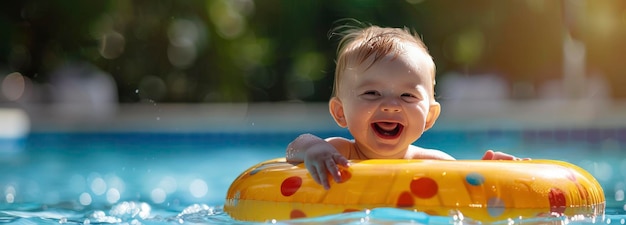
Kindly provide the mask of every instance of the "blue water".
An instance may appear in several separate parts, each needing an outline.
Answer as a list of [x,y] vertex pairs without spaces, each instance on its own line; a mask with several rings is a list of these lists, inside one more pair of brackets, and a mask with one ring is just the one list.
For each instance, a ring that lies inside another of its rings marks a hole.
[[[54,133],[32,133],[24,139],[0,140],[0,222],[15,224],[252,224],[235,221],[221,210],[225,195],[231,181],[244,170],[260,161],[283,156],[285,145],[299,134],[297,133]],[[499,222],[499,224],[522,223],[615,224],[626,224],[624,192],[626,188],[626,129],[580,129],[576,130],[510,130],[464,131],[430,130],[419,141],[418,145],[445,150],[459,159],[476,159],[487,149],[501,150],[523,157],[557,159],[577,164],[592,173],[603,186],[607,200],[607,215],[599,218],[525,218]],[[311,219],[276,222],[280,224],[423,224],[480,223],[454,213],[447,217],[429,216],[423,213],[394,209],[377,209],[369,211],[357,212]],[[348,136],[344,130],[314,133],[321,136]]]

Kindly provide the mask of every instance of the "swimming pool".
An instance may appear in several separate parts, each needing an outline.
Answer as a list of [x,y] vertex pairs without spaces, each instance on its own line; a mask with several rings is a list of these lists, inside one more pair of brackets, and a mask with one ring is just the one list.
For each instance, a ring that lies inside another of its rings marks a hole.
[[[112,120],[101,120],[69,118],[60,115],[41,116],[42,111],[29,112],[33,121],[31,131],[24,137],[1,140],[0,194],[0,222],[46,224],[122,223],[131,224],[175,224],[182,223],[231,224],[236,222],[220,211],[227,188],[239,173],[260,161],[283,156],[286,144],[303,131],[308,131],[321,136],[348,136],[347,132],[334,126],[323,105],[226,105],[189,106],[181,105],[122,106]],[[442,123],[426,133],[418,142],[422,146],[443,149],[460,159],[476,159],[486,149],[497,149],[525,157],[559,159],[577,164],[595,175],[605,190],[609,216],[595,220],[583,219],[576,223],[624,224],[626,219],[624,194],[626,177],[626,127],[616,122],[610,126],[594,120],[595,126],[559,126],[549,123],[529,124],[518,118],[516,124],[498,122],[497,118],[487,115],[491,122],[482,122],[448,114],[441,117]],[[437,224],[454,222],[459,215],[447,217],[432,217],[424,214],[390,209],[383,209],[320,219],[312,223],[375,223],[397,224],[411,222]],[[459,120],[475,122],[456,124]],[[312,221],[294,221],[294,223],[307,223]]]

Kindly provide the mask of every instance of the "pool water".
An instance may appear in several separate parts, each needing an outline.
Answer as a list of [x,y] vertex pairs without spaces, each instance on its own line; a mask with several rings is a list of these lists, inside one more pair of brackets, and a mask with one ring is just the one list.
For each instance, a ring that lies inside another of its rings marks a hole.
[[[0,143],[0,189],[0,222],[15,224],[239,224],[252,224],[233,220],[221,210],[226,192],[230,184],[241,172],[260,161],[283,156],[286,145],[300,133],[294,132],[253,132],[35,132],[22,139],[4,139]],[[524,157],[558,159],[576,164],[592,173],[603,186],[607,200],[607,215],[600,218],[518,218],[500,223],[626,224],[625,200],[626,180],[626,129],[536,130],[430,130],[418,141],[420,146],[443,149],[459,159],[476,159],[487,149],[496,149]],[[394,209],[377,209],[368,211],[277,223],[282,224],[422,224],[479,223],[454,213],[447,217],[429,216],[423,213]],[[313,132],[320,136],[349,136],[345,130]]]

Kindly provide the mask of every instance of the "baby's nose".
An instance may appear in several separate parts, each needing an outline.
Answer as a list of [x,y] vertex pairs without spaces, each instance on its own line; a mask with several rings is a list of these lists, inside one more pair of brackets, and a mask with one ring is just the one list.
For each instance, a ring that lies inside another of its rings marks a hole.
[[401,110],[401,108],[399,104],[396,103],[398,102],[388,102],[390,103],[383,104],[381,108],[382,111],[385,112],[400,112]]

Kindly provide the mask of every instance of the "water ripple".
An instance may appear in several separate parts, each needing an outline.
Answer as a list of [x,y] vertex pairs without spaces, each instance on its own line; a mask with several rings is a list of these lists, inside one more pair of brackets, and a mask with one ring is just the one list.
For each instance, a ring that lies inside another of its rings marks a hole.
[[[7,209],[7,205],[0,205],[0,223],[14,224],[108,224],[143,225],[202,224],[231,225],[229,224],[246,225],[269,224],[292,225],[361,224],[373,225],[377,224],[390,225],[413,224],[485,224],[465,218],[460,212],[453,212],[448,216],[431,216],[425,213],[392,208],[383,208],[331,215],[321,217],[300,219],[285,221],[268,221],[261,223],[236,221],[229,217],[223,210],[222,206],[214,206],[203,204],[193,204],[178,210],[156,207],[144,202],[136,201],[124,201],[108,207],[103,207],[88,209],[69,208],[67,204],[51,206],[30,204],[13,204],[13,209]],[[602,217],[587,217],[583,216],[567,217],[545,217],[517,219],[513,219],[491,223],[496,225],[525,224],[557,224],[561,225],[620,224],[626,224],[626,215],[622,212],[610,212]]]

